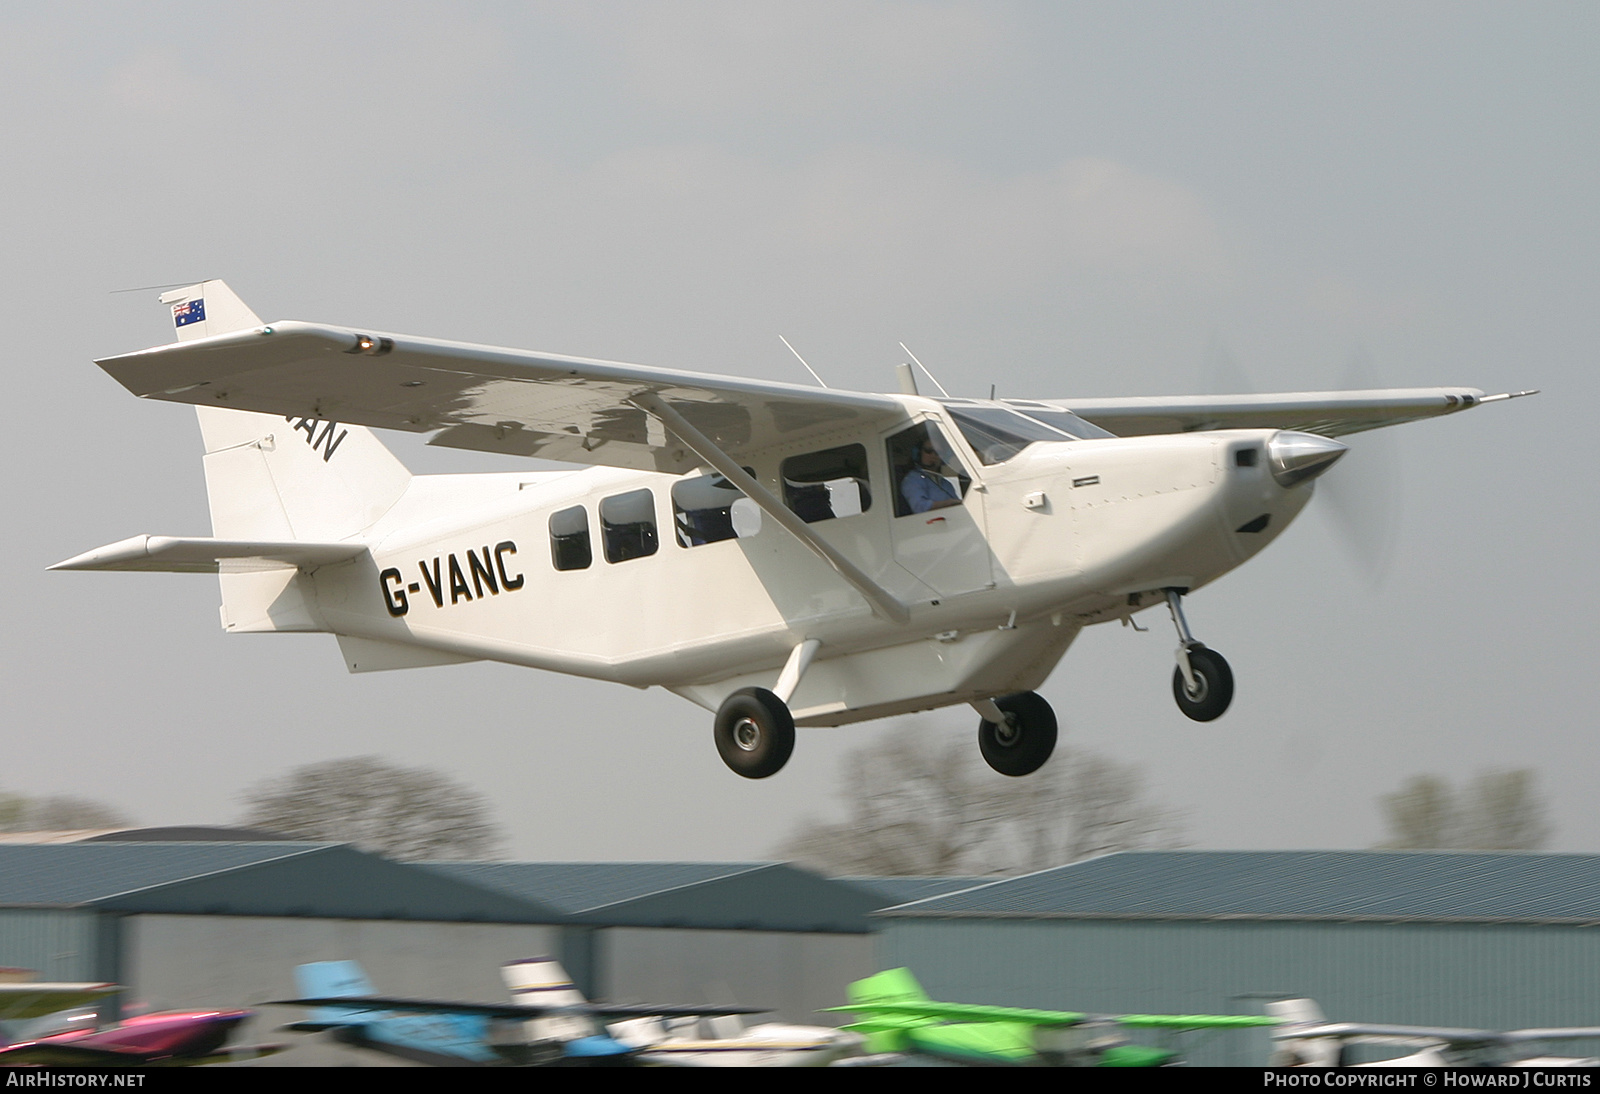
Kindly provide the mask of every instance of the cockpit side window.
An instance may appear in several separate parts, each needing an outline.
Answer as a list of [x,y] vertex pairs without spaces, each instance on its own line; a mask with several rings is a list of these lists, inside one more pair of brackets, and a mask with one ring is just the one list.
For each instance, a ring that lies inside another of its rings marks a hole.
[[856,515],[871,508],[871,494],[865,447],[859,443],[791,457],[783,462],[780,469],[785,501],[789,508],[808,523]]
[[902,517],[960,504],[970,486],[972,480],[936,422],[925,422],[891,436],[887,442],[889,463],[895,480],[894,507],[896,517]]

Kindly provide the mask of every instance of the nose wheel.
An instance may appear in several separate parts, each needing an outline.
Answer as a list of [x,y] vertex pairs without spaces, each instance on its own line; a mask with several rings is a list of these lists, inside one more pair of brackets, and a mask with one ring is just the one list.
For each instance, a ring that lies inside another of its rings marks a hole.
[[1195,721],[1206,722],[1220,717],[1230,705],[1234,687],[1231,670],[1227,662],[1220,654],[1197,644],[1187,650],[1192,683],[1185,679],[1182,667],[1176,668],[1173,675],[1173,692],[1176,703],[1185,716]]
[[1180,711],[1194,721],[1208,722],[1221,716],[1229,707],[1235,689],[1230,666],[1222,656],[1193,638],[1182,611],[1180,590],[1166,589],[1167,601],[1179,638],[1176,667],[1173,677],[1173,694]]

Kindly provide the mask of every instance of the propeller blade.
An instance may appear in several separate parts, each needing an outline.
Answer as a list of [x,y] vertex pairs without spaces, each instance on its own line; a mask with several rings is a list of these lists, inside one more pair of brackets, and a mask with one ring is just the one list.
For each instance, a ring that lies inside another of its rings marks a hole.
[[[1399,533],[1401,472],[1400,445],[1391,430],[1372,430],[1344,438],[1349,450],[1337,467],[1317,483],[1317,490],[1332,531],[1360,577],[1374,593],[1383,587],[1392,564]],[[1369,355],[1362,349],[1352,353],[1344,377],[1344,388],[1358,390],[1384,387],[1377,377]]]

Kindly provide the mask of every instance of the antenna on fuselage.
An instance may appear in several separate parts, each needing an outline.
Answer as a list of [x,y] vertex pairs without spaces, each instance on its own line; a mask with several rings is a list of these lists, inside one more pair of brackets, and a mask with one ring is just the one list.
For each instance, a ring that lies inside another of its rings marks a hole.
[[907,354],[928,377],[945,398],[951,398],[948,392],[932,373],[928,369],[905,344],[901,341],[900,346]]
[[830,387],[826,383],[794,348],[785,337],[780,334],[780,340],[800,362],[813,377],[821,387],[826,388]]

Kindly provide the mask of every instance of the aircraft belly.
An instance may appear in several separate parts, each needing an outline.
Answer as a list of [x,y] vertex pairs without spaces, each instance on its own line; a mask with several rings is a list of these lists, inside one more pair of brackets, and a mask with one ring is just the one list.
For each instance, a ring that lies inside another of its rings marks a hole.
[[[797,726],[835,726],[897,714],[930,709],[1032,689],[1043,683],[1078,632],[1078,627],[1067,620],[1058,625],[1046,620],[1007,630],[991,629],[847,653],[814,662],[790,701]],[[709,684],[675,686],[670,690],[708,709],[716,709],[725,696],[745,686],[771,687],[778,673],[773,669],[736,676]]]

